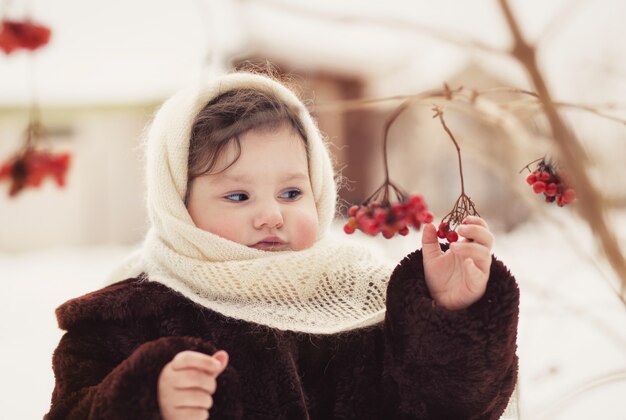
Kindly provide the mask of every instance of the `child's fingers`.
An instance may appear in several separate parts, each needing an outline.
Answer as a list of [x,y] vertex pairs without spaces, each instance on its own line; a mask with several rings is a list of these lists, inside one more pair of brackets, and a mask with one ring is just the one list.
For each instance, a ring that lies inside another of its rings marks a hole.
[[212,407],[213,403],[213,397],[208,393],[201,390],[193,389],[185,389],[183,390],[176,390],[176,408],[188,407],[189,408],[199,408],[208,409]]
[[442,250],[441,250],[436,232],[436,229],[432,223],[429,223],[424,225],[422,236],[422,252],[423,258],[427,260],[438,257],[442,254]]
[[457,233],[467,239],[475,242],[484,246],[489,249],[493,248],[494,239],[493,234],[487,229],[484,226],[476,224],[463,224],[458,226]]
[[194,389],[175,390],[176,395],[174,396],[176,409],[185,408],[195,408],[207,410],[213,406],[213,397],[205,391]]
[[177,371],[173,380],[173,385],[176,390],[191,389],[200,389],[211,394],[215,393],[217,386],[216,377],[205,372],[195,369],[186,369]]
[[488,225],[484,219],[478,216],[472,216],[470,215],[465,218],[462,222],[462,224],[467,224],[480,225],[487,229],[489,229]]
[[205,420],[209,418],[209,413],[206,408],[184,407],[178,407],[176,410],[176,414],[181,416],[177,418],[192,420]]
[[193,369],[197,369],[211,375],[219,375],[225,367],[222,364],[220,360],[200,352],[190,351],[184,351],[177,354],[172,360],[171,365],[174,370]]
[[478,268],[483,272],[487,272],[490,266],[491,258],[488,249],[483,245],[473,242],[458,242],[450,244],[450,248],[455,255],[459,256],[462,260],[471,259]]
[[222,371],[225,369],[228,364],[229,360],[229,356],[227,352],[223,350],[220,350],[213,354],[213,357],[219,361],[221,361],[220,362],[222,366]]
[[475,292],[483,292],[486,287],[485,275],[472,259],[468,258],[463,261],[463,269],[465,272],[465,278],[468,279],[468,285],[470,289]]

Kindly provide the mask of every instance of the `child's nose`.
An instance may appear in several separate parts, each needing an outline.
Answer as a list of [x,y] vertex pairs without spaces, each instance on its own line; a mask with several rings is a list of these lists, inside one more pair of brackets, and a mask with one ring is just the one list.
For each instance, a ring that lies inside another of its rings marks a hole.
[[283,218],[282,213],[280,207],[276,204],[272,204],[264,207],[260,209],[256,216],[254,221],[254,225],[256,229],[260,229],[264,227],[273,228],[280,228],[283,224]]

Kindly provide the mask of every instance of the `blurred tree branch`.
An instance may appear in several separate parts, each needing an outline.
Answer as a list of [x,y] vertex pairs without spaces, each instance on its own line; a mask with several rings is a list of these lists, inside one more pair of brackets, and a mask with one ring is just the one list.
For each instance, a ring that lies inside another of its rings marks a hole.
[[616,237],[608,227],[606,217],[606,204],[603,196],[599,194],[591,182],[584,164],[584,151],[573,133],[565,123],[558,112],[544,78],[537,65],[535,48],[526,42],[516,18],[511,9],[507,0],[498,0],[514,40],[512,48],[510,53],[524,68],[537,92],[552,132],[552,138],[555,143],[562,158],[561,163],[567,168],[580,199],[577,205],[580,209],[581,214],[597,237],[609,262],[620,279],[621,287],[619,294],[621,300],[626,306],[626,260],[622,254]]
[[[432,90],[426,92],[410,95],[399,95],[381,98],[359,99],[316,104],[309,109],[314,112],[327,112],[331,111],[344,112],[358,110],[388,102],[402,101],[413,98],[417,101],[435,97],[443,97],[442,90]],[[542,105],[538,94],[534,92],[522,89],[510,87],[499,87],[480,90],[474,90],[461,87],[458,92],[464,95],[454,95],[454,99],[458,99],[463,96],[469,101],[474,100],[479,97],[500,93],[514,93],[529,96],[537,101],[530,102],[526,100],[522,101],[513,101],[509,100],[505,103],[499,104],[500,107],[509,109],[516,106],[532,107],[538,105]],[[622,118],[603,112],[602,109],[618,109],[620,105],[611,103],[607,104],[593,105],[572,103],[568,102],[554,101],[553,105],[559,108],[569,108],[587,112],[594,114],[599,117],[626,125],[626,119]]]

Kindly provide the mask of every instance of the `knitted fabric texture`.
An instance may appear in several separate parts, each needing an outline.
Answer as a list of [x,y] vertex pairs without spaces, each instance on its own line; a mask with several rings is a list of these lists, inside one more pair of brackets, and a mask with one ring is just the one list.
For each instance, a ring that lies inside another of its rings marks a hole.
[[[389,263],[379,260],[370,250],[333,237],[329,232],[336,205],[336,188],[330,156],[317,127],[306,108],[293,92],[281,84],[264,76],[245,73],[232,73],[206,84],[181,91],[166,101],[156,115],[149,132],[146,147],[147,181],[147,202],[151,227],[139,252],[131,256],[111,279],[115,281],[144,272],[149,281],[157,281],[184,295],[192,301],[226,316],[283,330],[330,334],[370,325],[382,321],[384,317],[386,286],[393,267]],[[273,95],[295,111],[305,130],[309,160],[309,174],[319,221],[317,242],[307,250],[274,252],[259,250],[225,239],[196,227],[184,204],[187,182],[187,166],[190,134],[196,115],[212,99],[233,89],[253,89]]]

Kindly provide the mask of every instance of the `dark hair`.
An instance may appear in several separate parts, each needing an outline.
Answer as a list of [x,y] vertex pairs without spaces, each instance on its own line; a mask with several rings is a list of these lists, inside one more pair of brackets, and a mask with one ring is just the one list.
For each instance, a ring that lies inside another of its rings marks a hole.
[[194,179],[210,172],[226,146],[232,142],[237,146],[237,156],[223,171],[227,169],[237,161],[241,153],[240,136],[251,130],[275,130],[286,124],[292,127],[301,137],[306,144],[307,139],[301,122],[294,111],[282,101],[272,94],[250,89],[235,89],[220,95],[208,102],[198,114],[192,126],[188,159],[188,177],[185,204],[188,202],[191,186]]

